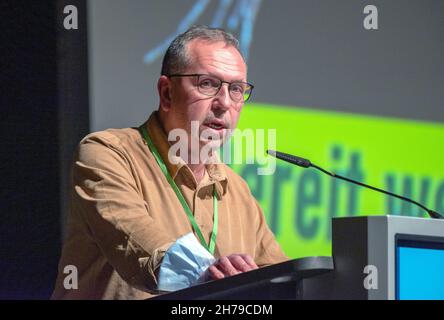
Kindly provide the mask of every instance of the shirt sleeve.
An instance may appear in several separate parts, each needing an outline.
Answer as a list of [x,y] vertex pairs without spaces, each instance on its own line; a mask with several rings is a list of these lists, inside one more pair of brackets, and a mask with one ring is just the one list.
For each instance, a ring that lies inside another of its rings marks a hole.
[[150,215],[149,207],[138,189],[125,153],[116,144],[108,142],[104,137],[92,136],[87,136],[80,144],[76,161],[73,166],[73,199],[76,207],[75,214],[86,223],[89,233],[107,260],[124,280],[136,288],[153,293],[157,293],[157,270],[166,251],[175,240],[166,235],[156,222]]
[[256,253],[254,259],[256,263],[260,267],[262,267],[282,262],[289,260],[289,259],[283,251],[280,246],[276,240],[274,235],[268,226],[265,217],[261,208],[257,200],[253,198],[254,200],[254,205],[258,214],[257,244]]

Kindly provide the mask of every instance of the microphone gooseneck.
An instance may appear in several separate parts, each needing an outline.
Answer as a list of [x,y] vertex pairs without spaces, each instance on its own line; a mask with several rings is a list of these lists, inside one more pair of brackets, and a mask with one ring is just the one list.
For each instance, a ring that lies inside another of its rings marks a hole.
[[330,172],[314,164],[309,160],[304,158],[273,150],[267,150],[268,154],[277,158],[278,159],[297,165],[301,167],[306,168],[312,167],[334,178],[337,178],[376,191],[389,195],[408,202],[414,204],[424,210],[428,213],[430,217],[437,219],[444,219],[444,218],[441,214],[426,207],[418,202],[413,200],[396,194],[379,188],[374,187],[352,179]]

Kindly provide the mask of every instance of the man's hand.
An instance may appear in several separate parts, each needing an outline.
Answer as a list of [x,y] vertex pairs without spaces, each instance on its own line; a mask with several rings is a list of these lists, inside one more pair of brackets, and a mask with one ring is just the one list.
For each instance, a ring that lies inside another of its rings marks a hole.
[[221,279],[241,273],[253,270],[258,268],[251,256],[244,254],[234,254],[220,258],[207,269],[202,276],[204,281]]

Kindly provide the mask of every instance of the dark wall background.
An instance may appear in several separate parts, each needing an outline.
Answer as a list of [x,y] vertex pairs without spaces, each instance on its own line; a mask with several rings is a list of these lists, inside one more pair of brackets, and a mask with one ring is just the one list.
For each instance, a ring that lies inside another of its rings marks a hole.
[[[442,103],[444,99],[444,0],[376,0],[368,1],[346,0],[334,1],[324,0],[234,1],[229,2],[225,18],[217,25],[229,30],[242,40],[242,32],[247,29],[244,16],[238,25],[230,29],[229,22],[239,4],[254,2],[260,4],[251,31],[251,42],[248,50],[249,81],[255,85],[251,101],[276,105],[306,107],[313,109],[392,117],[404,119],[444,122]],[[128,127],[134,125],[135,119],[145,119],[158,105],[156,82],[160,71],[162,54],[148,62],[144,61],[145,54],[156,49],[177,33],[181,25],[212,23],[224,0],[211,0],[203,6],[202,1],[190,0],[147,1],[142,0],[88,0],[90,55],[90,98],[91,130],[96,131],[111,127]],[[364,7],[371,4],[378,8],[378,30],[367,30],[363,28]],[[193,19],[188,17],[200,2],[203,11]]]
[[[1,71],[0,81],[1,137],[0,159],[2,176],[0,196],[1,201],[0,238],[0,299],[45,299],[50,296],[55,280],[62,239],[61,212],[67,204],[67,171],[75,145],[89,128],[88,116],[86,32],[85,18],[80,14],[79,30],[68,32],[61,22],[64,4],[68,1],[21,1],[1,1],[0,7]],[[79,12],[85,14],[85,1],[69,1],[79,7]]]

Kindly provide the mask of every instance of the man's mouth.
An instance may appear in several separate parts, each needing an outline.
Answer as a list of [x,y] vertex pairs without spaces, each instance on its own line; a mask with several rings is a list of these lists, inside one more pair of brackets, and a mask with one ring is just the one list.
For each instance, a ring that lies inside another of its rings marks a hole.
[[212,121],[208,123],[203,124],[206,126],[214,130],[218,130],[217,131],[221,130],[226,129],[226,125],[221,121]]

